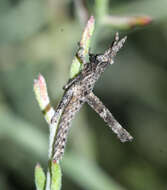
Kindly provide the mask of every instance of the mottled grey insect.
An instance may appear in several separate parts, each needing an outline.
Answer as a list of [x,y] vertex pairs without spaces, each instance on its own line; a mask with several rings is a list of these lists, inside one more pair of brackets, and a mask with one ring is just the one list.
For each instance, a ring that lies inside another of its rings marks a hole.
[[81,72],[77,76],[70,80],[68,82],[64,87],[65,92],[61,101],[57,107],[55,114],[52,119],[52,122],[56,122],[61,112],[62,114],[59,123],[59,125],[56,136],[55,140],[53,156],[53,160],[59,161],[62,157],[67,139],[67,135],[70,127],[71,122],[75,115],[80,109],[85,102],[87,102],[100,116],[108,125],[122,142],[131,141],[133,138],[115,119],[111,113],[99,99],[100,98],[96,97],[92,91],[94,87],[95,83],[99,78],[106,68],[109,65],[114,63],[114,58],[118,52],[125,42],[127,37],[123,37],[120,41],[118,33],[115,34],[115,39],[110,48],[105,51],[104,54],[89,54],[89,62],[87,64],[78,50],[77,57],[81,60],[83,64],[83,68]]

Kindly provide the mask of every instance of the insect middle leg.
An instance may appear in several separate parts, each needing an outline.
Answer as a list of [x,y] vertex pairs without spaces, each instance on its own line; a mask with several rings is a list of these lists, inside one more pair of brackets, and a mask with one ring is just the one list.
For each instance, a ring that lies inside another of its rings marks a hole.
[[63,111],[70,101],[72,97],[73,93],[73,90],[72,89],[68,89],[64,94],[62,99],[58,105],[55,111],[54,115],[51,120],[51,123],[59,122],[57,121],[59,120],[61,115]]

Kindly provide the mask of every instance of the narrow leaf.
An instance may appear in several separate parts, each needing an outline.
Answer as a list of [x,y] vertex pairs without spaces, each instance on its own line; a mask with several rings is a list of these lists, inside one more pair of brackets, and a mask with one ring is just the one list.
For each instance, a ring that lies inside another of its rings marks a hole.
[[56,133],[58,122],[58,121],[54,123],[51,123],[51,120],[55,113],[55,111],[53,107],[51,106],[50,101],[47,90],[47,87],[45,79],[41,74],[39,74],[38,79],[34,80],[34,90],[36,97],[36,98],[41,109],[44,115],[44,117],[46,121],[49,125],[50,132],[49,143],[49,149],[48,154],[50,159],[51,158],[52,152],[53,147],[54,139]]
[[51,190],[60,190],[61,188],[62,175],[60,165],[54,161],[53,160],[51,167],[52,180],[51,183]]
[[50,124],[50,121],[54,114],[54,110],[51,106],[50,104],[50,100],[48,95],[46,83],[45,78],[40,74],[39,73],[38,79],[34,80],[34,90],[38,104],[39,104],[40,108],[41,109],[48,124]]
[[93,34],[95,23],[94,17],[92,16],[91,15],[90,19],[89,19],[87,24],[82,35],[81,41],[80,42],[80,46],[83,50],[83,55],[84,57],[88,54],[90,43],[91,38]]
[[[91,39],[94,29],[95,21],[93,16],[91,16],[90,19],[89,19],[87,24],[82,35],[82,36],[81,40],[79,44],[79,48],[78,53],[83,57],[81,58],[85,59],[89,51],[90,43]],[[72,62],[70,70],[70,78],[72,78],[76,76],[80,71],[82,67],[82,60],[79,60],[77,56],[75,56]]]
[[134,27],[142,27],[147,25],[151,23],[152,21],[152,19],[148,16],[130,16],[128,17],[114,16],[107,15],[103,17],[102,22],[103,24],[119,29],[130,29]]
[[35,168],[35,183],[37,190],[44,190],[46,177],[45,176],[44,172],[41,166],[39,165],[41,164],[37,164]]
[[45,109],[45,108],[49,103],[50,102],[47,91],[46,82],[44,78],[40,73],[37,80],[34,80],[34,91],[38,102],[40,106],[41,110]]

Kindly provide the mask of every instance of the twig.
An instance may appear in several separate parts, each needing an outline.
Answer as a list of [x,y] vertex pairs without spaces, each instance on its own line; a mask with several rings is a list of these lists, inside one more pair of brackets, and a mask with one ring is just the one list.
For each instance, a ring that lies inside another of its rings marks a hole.
[[152,21],[152,19],[148,16],[125,16],[123,17],[121,16],[105,15],[101,20],[102,24],[109,26],[113,27],[111,28],[127,29],[132,29],[130,28],[141,26],[139,27],[145,26],[151,23]]
[[99,55],[89,54],[89,63],[86,63],[83,54],[77,53],[78,59],[83,63],[83,68],[79,74],[78,74],[65,85],[64,88],[65,91],[62,100],[58,106],[55,114],[52,119],[52,123],[56,123],[59,116],[60,109],[62,113],[59,123],[59,128],[58,128],[55,140],[53,158],[56,162],[60,161],[64,153],[64,149],[66,144],[68,133],[70,127],[71,121],[75,116],[75,115],[80,109],[85,102],[88,102],[91,106],[104,120],[110,126],[114,133],[116,133],[118,137],[122,142],[129,141],[133,139],[131,135],[123,128],[121,126],[114,118],[107,108],[103,104],[92,92],[95,84],[108,65],[113,64],[114,62],[114,58],[119,50],[121,49],[126,40],[126,36],[119,41],[119,36],[117,32],[115,38],[110,48],[105,51],[104,54]]
[[[37,80],[34,80],[34,91],[39,105],[44,115],[44,117],[49,126],[50,133],[49,138],[48,164],[48,169],[46,178],[46,182],[44,177],[41,178],[41,172],[43,177],[45,175],[42,169],[39,164],[37,164],[35,172],[35,178],[37,190],[44,190],[43,187],[42,189],[44,183],[45,185],[45,190],[56,190],[60,190],[61,184],[61,171],[59,163],[59,160],[55,160],[54,157],[55,142],[56,138],[56,133],[60,118],[62,114],[64,105],[66,105],[66,101],[70,95],[68,92],[64,95],[59,105],[55,111],[53,107],[51,106],[50,101],[47,90],[46,82],[43,76],[40,73]],[[81,58],[85,58],[88,53],[88,51],[90,43],[90,39],[92,35],[94,28],[94,19],[95,18],[91,17],[88,22],[82,35],[81,42],[80,40],[78,52],[73,61],[71,66],[70,77],[72,78],[76,76],[80,71],[82,69],[82,65],[81,61],[78,57],[78,55],[83,57]],[[53,116],[57,119],[53,121],[55,122],[50,122],[53,120]]]
[[[118,123],[110,112],[96,96],[92,92],[95,84],[99,78],[106,68],[108,66],[114,63],[114,58],[122,47],[126,40],[126,36],[120,40],[117,32],[115,38],[110,48],[109,48],[102,54],[90,54],[89,52],[90,40],[93,33],[94,27],[94,19],[95,18],[91,17],[83,33],[79,46],[78,50],[72,64],[71,68],[70,79],[64,87],[64,94],[59,104],[55,110],[52,108],[48,94],[45,80],[43,76],[39,75],[38,79],[34,81],[34,89],[38,103],[44,115],[45,119],[49,126],[50,134],[49,140],[48,165],[48,169],[46,179],[46,185],[45,182],[45,177],[42,177],[42,182],[36,177],[36,182],[40,181],[40,185],[37,183],[37,190],[43,190],[44,183],[45,185],[45,190],[60,190],[61,184],[61,171],[59,163],[63,156],[69,130],[71,122],[77,112],[79,111],[83,104],[87,102],[103,119],[109,126],[117,136],[122,142],[130,141],[134,138]],[[40,176],[44,176],[43,169],[38,169],[35,176]],[[86,62],[86,57],[89,53],[89,63]],[[39,175],[39,171],[43,174]],[[39,168],[39,166],[35,168]]]

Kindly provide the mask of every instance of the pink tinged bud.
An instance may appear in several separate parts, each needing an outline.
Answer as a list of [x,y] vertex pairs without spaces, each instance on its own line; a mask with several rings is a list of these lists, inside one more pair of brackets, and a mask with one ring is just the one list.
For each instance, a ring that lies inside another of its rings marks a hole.
[[142,27],[151,23],[152,21],[151,17],[147,16],[121,16],[123,17],[119,16],[115,16],[107,15],[105,16],[104,16],[103,20],[103,24],[112,25],[110,26],[115,27],[121,29],[131,29],[133,27],[138,27],[136,26]]
[[129,23],[131,26],[144,26],[150,24],[152,21],[151,17],[147,16],[139,16],[135,17],[132,17],[132,18]]
[[83,47],[85,52],[83,53],[85,54],[89,53],[88,52],[89,45],[91,36],[92,36],[94,30],[95,20],[93,16],[91,16],[90,19],[89,19],[87,24],[82,35],[82,37],[80,43],[80,47]]
[[46,83],[44,78],[40,73],[38,77],[40,91],[42,99],[45,101],[46,101],[48,96],[47,93]]
[[[82,35],[81,41],[80,41],[78,53],[81,55],[79,56],[84,58],[88,55],[89,49],[91,38],[91,37],[93,34],[95,22],[95,20],[93,16],[91,16],[87,23],[87,24]],[[82,67],[81,59],[80,61],[78,58],[79,57],[75,57],[72,62],[70,70],[70,78],[72,78],[76,76],[80,71]]]
[[47,91],[46,83],[44,77],[40,74],[39,73],[38,79],[34,80],[34,90],[36,97],[41,109],[44,110],[45,108],[49,103],[50,102],[49,99]]

